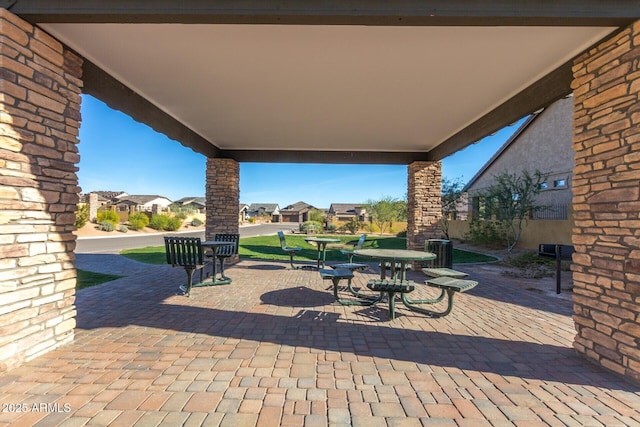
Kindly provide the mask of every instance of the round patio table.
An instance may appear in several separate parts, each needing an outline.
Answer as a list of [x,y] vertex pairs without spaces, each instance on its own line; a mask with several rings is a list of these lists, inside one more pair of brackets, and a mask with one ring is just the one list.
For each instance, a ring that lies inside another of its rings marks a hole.
[[340,239],[332,238],[309,237],[304,240],[309,243],[316,243],[317,247],[317,269],[324,268],[325,264],[326,251],[326,247],[328,243],[335,243],[340,242]]
[[381,271],[380,273],[381,279],[385,279],[385,264],[389,263],[391,271],[391,275],[392,279],[397,279],[400,272],[400,280],[406,280],[406,274],[408,263],[412,261],[426,261],[436,259],[436,254],[429,252],[413,250],[399,249],[358,249],[353,252],[359,256],[379,259],[381,263]]

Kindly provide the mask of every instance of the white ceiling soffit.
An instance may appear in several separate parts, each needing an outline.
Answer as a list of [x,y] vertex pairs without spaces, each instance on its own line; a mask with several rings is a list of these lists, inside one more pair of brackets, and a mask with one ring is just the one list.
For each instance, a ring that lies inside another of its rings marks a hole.
[[354,26],[147,24],[42,24],[43,28],[130,88],[204,138],[223,150],[309,150],[426,152],[612,32],[616,28],[566,27],[430,27]]

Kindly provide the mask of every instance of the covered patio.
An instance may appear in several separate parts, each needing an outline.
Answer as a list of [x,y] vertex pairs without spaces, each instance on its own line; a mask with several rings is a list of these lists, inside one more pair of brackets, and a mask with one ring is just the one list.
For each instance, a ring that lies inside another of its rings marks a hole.
[[[640,391],[625,380],[578,356],[571,346],[575,332],[571,318],[572,308],[570,293],[555,295],[553,280],[532,291],[533,282],[506,278],[492,265],[465,267],[481,285],[457,297],[454,311],[445,318],[433,319],[399,308],[396,320],[388,322],[386,304],[374,307],[346,307],[335,303],[330,289],[316,271],[288,269],[288,263],[243,260],[228,270],[235,282],[227,286],[195,288],[190,299],[178,294],[177,285],[185,281],[184,271],[167,266],[141,264],[114,254],[79,254],[78,268],[130,276],[77,292],[78,322],[74,341],[0,377],[0,401],[4,404],[26,405],[27,413],[0,412],[0,425],[29,425],[254,426],[372,426],[470,425],[640,426]],[[356,278],[358,287],[378,273],[374,264]],[[33,411],[45,402],[50,410]]]
[[[329,416],[347,416],[334,394],[350,396],[349,385],[380,386],[375,415],[392,416],[404,394],[406,383],[394,384],[422,367],[439,384],[432,397],[439,407],[449,399],[463,407],[471,395],[458,389],[453,370],[473,382],[475,371],[484,373],[478,382],[498,391],[494,405],[516,406],[514,418],[549,397],[542,393],[520,396],[523,384],[538,384],[550,397],[556,413],[595,411],[598,389],[615,401],[634,399],[615,378],[586,363],[586,359],[633,382],[640,380],[640,264],[638,212],[640,205],[640,113],[640,6],[633,0],[529,2],[413,1],[388,2],[312,1],[302,3],[203,1],[165,2],[155,10],[146,2],[13,0],[0,9],[0,121],[0,318],[5,334],[0,337],[1,381],[24,384],[10,390],[78,394],[84,409],[98,395],[116,401],[114,408],[136,403],[129,386],[152,390],[158,372],[149,361],[194,378],[176,380],[174,388],[198,383],[198,365],[215,374],[205,356],[219,351],[221,369],[228,364],[229,390],[255,383],[254,373],[278,358],[269,351],[291,354],[290,379],[284,380],[282,417],[315,406],[300,397],[316,393],[305,378],[332,375],[325,402]],[[74,219],[79,194],[77,172],[81,95],[90,94],[208,157],[206,177],[207,235],[238,230],[239,172],[241,162],[390,163],[408,165],[408,248],[422,250],[426,239],[440,236],[441,158],[573,92],[575,161],[572,182],[574,213],[573,304],[547,318],[544,301],[532,294],[533,307],[517,303],[523,295],[501,294],[494,283],[460,299],[460,309],[442,322],[403,316],[396,326],[369,328],[370,313],[336,312],[332,304],[300,308],[293,298],[289,305],[261,304],[259,297],[281,289],[288,300],[291,286],[317,292],[323,285],[316,277],[238,266],[238,291],[249,293],[240,299],[225,294],[184,300],[173,297],[168,273],[155,271],[126,286],[76,293]],[[359,357],[361,344],[378,371],[367,385],[360,364],[337,359]],[[622,415],[630,405],[606,403],[602,416]],[[77,374],[71,371],[86,362],[95,373]],[[223,414],[238,402],[220,399]],[[165,340],[189,336],[181,348]],[[538,353],[531,361],[512,348]],[[294,357],[301,342],[308,347],[305,356]],[[557,374],[567,378],[566,385],[554,383]],[[444,349],[451,354],[446,360],[437,355]],[[446,373],[441,385],[435,371]],[[331,369],[319,362],[331,358]],[[265,280],[250,279],[258,271]],[[406,415],[413,405],[402,403]],[[474,346],[486,351],[467,353]]]

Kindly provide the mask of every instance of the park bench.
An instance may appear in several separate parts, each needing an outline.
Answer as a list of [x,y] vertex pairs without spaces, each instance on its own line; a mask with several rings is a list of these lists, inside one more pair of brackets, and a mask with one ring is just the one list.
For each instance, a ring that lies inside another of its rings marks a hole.
[[389,320],[395,319],[395,297],[396,293],[401,293],[404,299],[405,294],[412,292],[415,288],[413,281],[394,279],[376,279],[368,281],[367,287],[373,291],[380,292],[382,297],[382,293],[387,293],[388,297],[389,311]]
[[184,237],[164,237],[167,263],[174,267],[180,267],[184,268],[187,274],[188,280],[186,287],[182,285],[178,288],[189,298],[191,289],[193,285],[193,275],[196,270],[200,270],[200,282],[203,282],[203,272],[206,265],[204,261],[203,251],[200,238]]
[[[453,307],[455,293],[460,292],[464,292],[473,288],[479,283],[475,281],[459,279],[448,277],[438,277],[425,280],[426,285],[440,289],[442,293],[436,298],[432,299],[412,300],[407,298],[403,293],[402,298],[403,303],[411,310],[433,317],[442,317],[448,315],[451,311]],[[443,311],[439,312],[415,306],[415,304],[432,304],[440,302],[444,300],[445,296],[447,297],[447,308]]]
[[[353,271],[345,268],[335,268],[335,265],[333,269],[320,269],[318,270],[323,280],[331,280],[333,284],[333,293],[336,301],[342,305],[348,305],[367,306],[372,305],[379,301],[382,298],[368,295],[363,295],[351,288],[351,280],[354,276]],[[360,300],[346,299],[340,298],[338,292],[339,282],[344,279],[348,279],[348,288],[351,293],[360,298]]]

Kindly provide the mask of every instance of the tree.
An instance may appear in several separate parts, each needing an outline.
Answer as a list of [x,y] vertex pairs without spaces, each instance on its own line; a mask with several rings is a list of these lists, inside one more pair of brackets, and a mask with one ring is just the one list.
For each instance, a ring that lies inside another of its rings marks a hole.
[[314,221],[319,223],[322,224],[325,222],[327,216],[325,212],[321,210],[314,208],[309,211],[308,215],[309,221]]
[[381,200],[369,200],[365,203],[367,212],[370,216],[372,221],[379,228],[381,236],[392,224],[396,220],[402,215],[403,208],[406,216],[406,202],[387,196],[383,196]]
[[535,205],[535,199],[541,190],[541,185],[548,177],[537,170],[532,174],[525,170],[521,175],[511,174],[507,171],[494,175],[495,183],[486,190],[482,195],[485,199],[487,209],[494,214],[499,226],[500,231],[507,246],[509,253],[515,247],[522,233],[523,227],[534,211],[542,206]]
[[463,185],[460,177],[454,179],[444,178],[442,180],[441,198],[442,212],[441,220],[443,232],[448,240],[449,238],[449,224],[451,219],[455,219],[457,212],[457,204],[463,196]]

